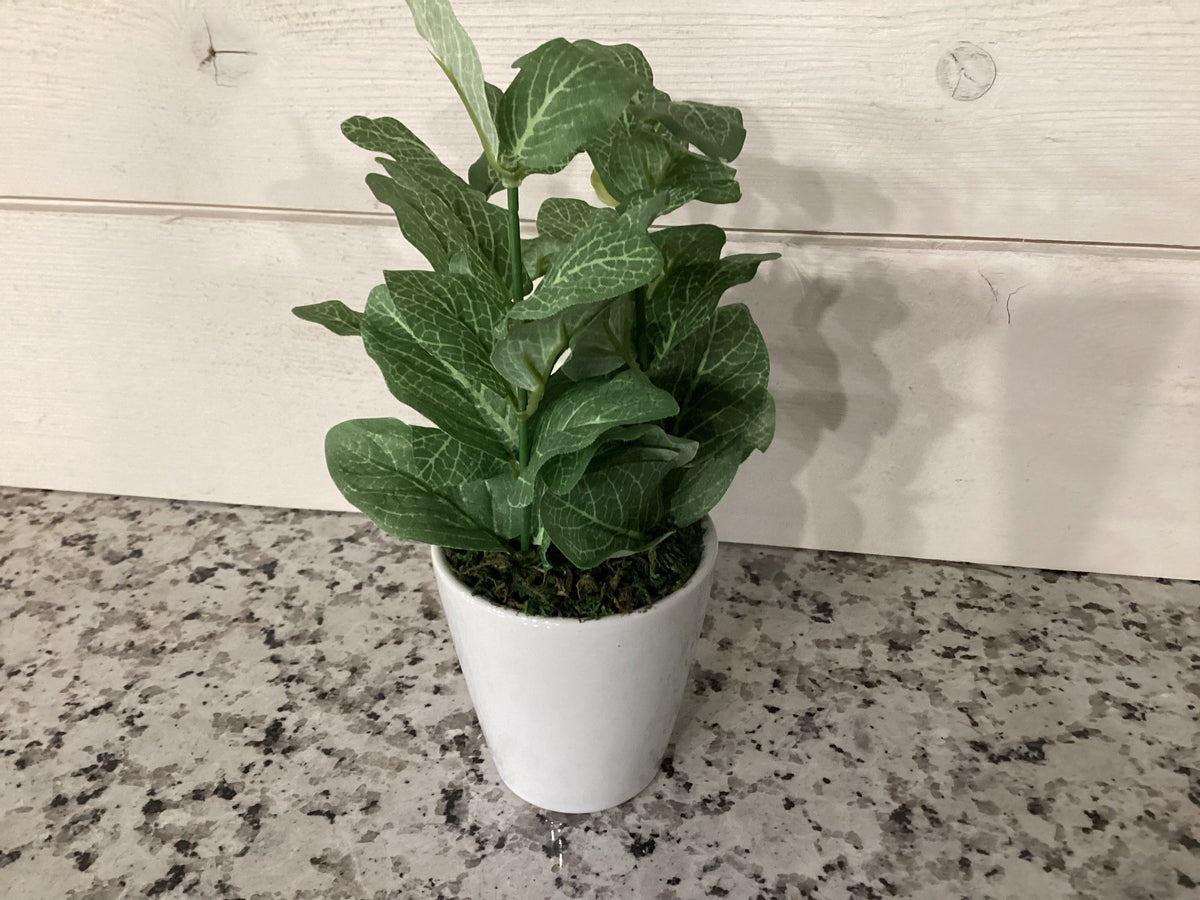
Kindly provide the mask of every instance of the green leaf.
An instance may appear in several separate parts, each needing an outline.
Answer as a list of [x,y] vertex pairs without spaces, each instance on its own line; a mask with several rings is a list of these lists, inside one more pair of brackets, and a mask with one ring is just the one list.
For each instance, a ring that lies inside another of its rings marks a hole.
[[[363,317],[363,341],[367,353],[379,366],[389,389],[396,398],[432,421],[458,440],[487,454],[504,459],[509,459],[516,444],[516,425],[507,400],[484,387],[465,388],[459,375],[451,370],[415,337],[387,287],[382,285],[371,290]],[[459,276],[437,276],[432,273],[424,273],[434,277],[454,278]]]
[[503,189],[503,182],[492,167],[485,155],[481,155],[468,169],[468,182],[471,187],[479,192],[485,197],[489,198]]
[[769,359],[765,343],[745,304],[730,304],[717,309],[709,327],[694,332],[653,364],[650,374],[655,383],[674,394],[681,408],[674,433],[695,438],[689,431],[702,427],[715,415],[727,409],[744,410],[747,417],[753,412],[745,407],[748,400],[757,400],[757,391],[766,389],[769,373]]
[[685,468],[678,484],[671,493],[669,511],[671,520],[676,527],[681,528],[700,520],[714,508],[730,487],[745,456],[739,447],[734,447],[710,457],[698,464]]
[[435,271],[447,271],[455,245],[461,246],[462,229],[456,223],[452,224],[453,216],[446,204],[437,197],[430,196],[424,204],[420,202],[418,192],[380,173],[372,172],[366,176],[366,183],[377,200],[392,209],[404,237],[428,261]]
[[604,215],[605,209],[591,206],[584,201],[576,199],[551,197],[544,201],[538,211],[537,222],[538,235],[558,242],[564,245],[570,243],[582,229]]
[[657,191],[666,178],[676,154],[686,152],[686,147],[675,139],[665,128],[654,123],[625,118],[587,144],[586,151],[606,191],[619,202],[628,198]]
[[548,271],[553,259],[563,247],[559,242],[538,235],[532,238],[521,240],[522,260],[527,275],[531,280],[543,277]]
[[539,278],[545,275],[558,255],[583,226],[591,220],[597,210],[581,200],[551,197],[544,202],[538,213],[538,233],[534,238],[522,240],[522,258],[527,274],[532,278]]
[[455,16],[449,0],[407,0],[418,32],[429,44],[436,60],[455,88],[478,134],[485,153],[494,164],[498,160],[500,143],[495,122],[490,111],[481,62],[475,46]]
[[575,486],[583,475],[599,448],[597,444],[569,453],[562,454],[547,461],[540,473],[542,482],[549,491],[556,494],[565,493]]
[[340,301],[332,300],[319,303],[294,307],[291,311],[300,319],[322,325],[335,334],[343,336],[358,336],[361,331],[362,314],[350,308]]
[[510,172],[529,171],[553,171],[561,168],[575,156],[587,141],[608,127],[623,111],[642,83],[636,75],[614,61],[613,54],[600,51],[594,43],[573,43],[558,37],[543,44],[514,63],[519,70],[500,102],[497,121],[501,152],[501,168]]
[[664,257],[664,277],[669,276],[671,272],[680,267],[700,264],[717,260],[726,242],[726,233],[717,226],[709,224],[696,224],[662,228],[652,233],[651,238]]
[[627,370],[610,379],[594,379],[574,384],[540,409],[533,430],[529,463],[521,474],[524,491],[515,495],[512,501],[523,506],[533,501],[535,479],[542,466],[557,455],[570,454],[596,444],[599,438],[616,426],[631,425],[667,418],[678,413],[678,407],[672,395],[657,387],[641,372]]
[[657,97],[641,111],[641,114],[660,123],[678,139],[694,146],[707,156],[725,162],[735,159],[741,152],[746,135],[740,110],[736,108],[689,101],[674,101],[667,98]]
[[768,391],[769,359],[764,341],[747,308],[739,303],[718,308],[710,327],[696,330],[655,363],[651,375],[655,383],[672,393],[681,406],[670,430],[677,436],[697,441],[700,447],[692,466],[705,471],[685,474],[671,501],[672,514],[679,525],[701,518],[721,497],[732,480],[729,461],[736,458],[739,465],[753,449],[765,450],[774,434],[774,403]]
[[508,290],[509,276],[507,221],[504,210],[487,202],[486,198],[446,167],[427,146],[399,121],[387,117],[374,119],[356,115],[342,123],[343,134],[355,144],[372,152],[388,154],[391,158],[378,158],[389,175],[371,173],[366,180],[376,198],[393,209],[402,232],[437,271],[448,271],[450,260],[458,253],[465,254],[471,271],[478,277],[493,280],[504,290]]
[[668,434],[660,425],[648,423],[639,425],[615,427],[604,433],[594,444],[573,452],[556,456],[547,461],[540,473],[543,482],[549,491],[559,494],[567,492],[577,484],[594,456],[598,453],[612,450],[611,444],[620,444],[627,448],[637,447],[636,452],[646,460],[658,460],[671,463],[675,467],[685,466],[697,455],[698,442]]
[[646,283],[662,271],[662,256],[646,234],[642,209],[625,216],[606,209],[597,209],[591,221],[577,232],[574,238],[558,255],[533,294],[513,306],[509,314],[514,319],[539,319],[553,315],[571,306],[616,297]]
[[694,200],[716,204],[735,203],[741,198],[740,186],[736,180],[736,170],[722,163],[688,153],[674,157],[664,176],[658,180],[656,188],[647,187],[639,192],[627,194],[621,198],[622,206],[627,203],[645,202],[648,198],[658,198],[662,204],[662,214],[669,213]]
[[[503,188],[503,183],[500,175],[493,167],[485,151],[470,167],[468,171],[468,182],[470,186],[481,193],[486,197],[490,197]],[[485,87],[489,109],[493,120],[495,120],[500,100],[503,95],[502,89],[486,81]]]
[[395,419],[364,419],[345,422],[333,427],[326,438],[326,460],[332,478],[344,497],[386,532],[400,538],[464,549],[485,550],[506,550],[505,542],[490,528],[491,509],[465,502],[463,493],[455,487],[463,479],[474,481],[493,476],[496,466],[484,457],[434,429],[415,428]]
[[602,55],[637,78],[642,85],[639,91],[649,90],[653,80],[653,72],[642,51],[633,44],[602,45],[587,39],[576,41],[576,45],[590,52]]
[[503,294],[490,293],[486,284],[468,276],[415,271],[384,271],[385,281],[394,302],[390,309],[395,321],[440,362],[465,390],[472,392],[482,388],[505,398],[509,393],[508,386],[491,365],[492,335],[504,316],[505,298]]
[[587,145],[586,150],[606,190],[622,204],[654,196],[661,197],[664,205],[659,214],[666,214],[695,199],[711,203],[731,203],[740,199],[740,187],[736,180],[736,170],[721,162],[688,152],[685,145],[659,123],[632,119],[620,123]]
[[607,374],[629,364],[634,357],[632,330],[634,318],[633,298],[629,293],[613,300],[602,314],[580,329],[573,335],[570,344],[570,355],[561,370],[566,376],[576,381]]
[[569,348],[575,335],[604,313],[612,300],[604,299],[591,303],[570,307],[550,317],[528,322],[509,322],[495,343],[491,359],[493,367],[513,386],[535,392],[541,392],[550,380],[550,376],[562,354]]
[[741,196],[740,186],[736,180],[736,170],[720,162],[688,153],[675,159],[660,188],[671,199],[667,205],[667,211],[676,207],[675,202],[681,205],[694,197],[703,202],[718,204],[737,202]]
[[748,402],[747,407],[750,411],[750,419],[741,436],[743,444],[764,453],[768,449],[774,438],[776,422],[775,400],[764,385],[761,391],[754,393],[754,398]]
[[[422,426],[406,426],[410,448],[410,473],[435,489],[456,488],[467,483],[489,479],[504,474],[511,474],[507,462],[480,453],[437,428]],[[393,419],[381,419],[380,422],[399,422]],[[394,431],[400,431],[393,426],[389,426]]]
[[649,338],[656,356],[668,353],[679,341],[710,321],[724,292],[729,288],[753,280],[760,262],[778,258],[778,253],[764,254],[737,254],[715,260],[679,267],[657,283],[648,297],[646,322]]
[[670,495],[670,513],[675,526],[683,527],[706,516],[727,492],[740,466],[754,449],[765,451],[773,438],[775,423],[775,402],[766,388],[762,387],[750,393],[744,407],[726,409],[715,414],[702,433],[697,428],[692,431],[705,440],[702,452],[693,465],[685,469]]
[[651,546],[658,538],[656,532],[665,510],[660,485],[673,466],[663,461],[624,461],[615,456],[591,467],[571,490],[560,496],[544,490],[538,498],[537,509],[548,536],[572,563],[581,568],[590,568],[619,553],[637,552]]
[[680,409],[671,394],[655,386],[643,373],[630,370],[621,373],[610,379],[593,379],[577,383],[566,389],[547,407],[542,408],[534,429],[530,466],[534,467],[552,456],[576,450],[595,442],[601,435],[616,425],[633,425],[674,416]]
[[[483,481],[482,486],[486,493],[486,500],[482,497],[476,502],[490,506],[493,531],[506,540],[513,540],[521,536],[525,510],[511,500],[520,484],[512,472],[503,472]],[[540,526],[535,511],[531,511],[533,515],[532,530],[535,535]],[[479,483],[474,483],[470,487],[473,492]]]

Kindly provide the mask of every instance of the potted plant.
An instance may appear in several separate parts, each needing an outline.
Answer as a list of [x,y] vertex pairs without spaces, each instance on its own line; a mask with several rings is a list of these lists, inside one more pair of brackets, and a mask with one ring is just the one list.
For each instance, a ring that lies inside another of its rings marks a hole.
[[[745,305],[717,305],[726,288],[752,280],[759,263],[778,254],[721,256],[726,234],[711,224],[650,228],[656,219],[691,201],[731,204],[741,197],[731,161],[745,141],[740,112],[734,108],[675,100],[654,86],[651,68],[636,47],[554,39],[519,58],[507,90],[485,82],[477,51],[446,0],[408,0],[416,26],[461,98],[484,152],[462,180],[396,119],[352,117],[341,128],[350,141],[378,155],[383,171],[365,179],[432,270],[386,272],[360,313],[335,300],[299,307],[294,312],[341,335],[359,335],[395,397],[434,423],[430,428],[390,419],[358,419],[333,426],[324,446],[330,474],[345,497],[390,535],[432,544],[435,573],[460,662],[492,756],[504,783],[529,802],[561,812],[596,811],[629,799],[651,781],[666,748],[702,622],[718,545],[709,514],[750,452],[769,445],[775,421],[765,344]],[[555,196],[540,204],[534,237],[520,238],[519,193],[525,178],[558,172],[581,152],[590,158],[599,205]],[[505,207],[488,199],[502,190]]]

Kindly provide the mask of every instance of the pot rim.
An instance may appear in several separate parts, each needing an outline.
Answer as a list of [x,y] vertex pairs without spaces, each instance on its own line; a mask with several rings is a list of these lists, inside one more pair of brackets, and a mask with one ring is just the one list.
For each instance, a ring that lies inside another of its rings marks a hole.
[[531,615],[497,605],[476,595],[458,579],[446,561],[443,547],[433,544],[431,554],[434,568],[439,580],[443,580],[455,587],[476,611],[528,627],[550,630],[589,628],[620,628],[640,617],[652,616],[680,603],[710,576],[715,566],[719,545],[715,525],[709,515],[702,520],[704,528],[702,555],[696,569],[684,585],[647,607],[627,613],[618,613],[595,619],[585,619],[539,616]]

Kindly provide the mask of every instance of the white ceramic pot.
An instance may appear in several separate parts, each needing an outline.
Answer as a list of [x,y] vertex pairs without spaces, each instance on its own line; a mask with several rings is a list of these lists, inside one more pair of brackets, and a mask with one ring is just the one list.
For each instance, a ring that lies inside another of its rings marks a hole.
[[694,654],[710,592],[718,542],[711,520],[705,519],[704,553],[698,570],[683,587],[646,610],[589,621],[526,616],[473,596],[451,572],[439,547],[432,550],[435,574],[456,651],[487,743],[501,779],[517,796],[538,807],[564,813],[594,812],[613,807],[637,795],[653,780],[667,747]]

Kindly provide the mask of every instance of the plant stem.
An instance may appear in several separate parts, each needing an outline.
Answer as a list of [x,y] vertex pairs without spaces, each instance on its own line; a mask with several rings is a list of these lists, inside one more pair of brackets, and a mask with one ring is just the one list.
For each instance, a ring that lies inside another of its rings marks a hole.
[[649,353],[649,343],[646,322],[646,290],[644,286],[635,289],[633,295],[635,321],[634,326],[634,333],[636,345],[636,355],[639,366],[643,371],[647,370],[650,364]]
[[[508,230],[512,301],[515,305],[524,298],[524,275],[521,252],[518,187],[507,187]],[[529,423],[524,414],[528,405],[528,391],[519,387],[517,391],[518,419],[518,460],[520,473],[524,474],[529,462]],[[521,531],[521,552],[527,552],[531,549],[532,525],[532,505],[522,508]]]

